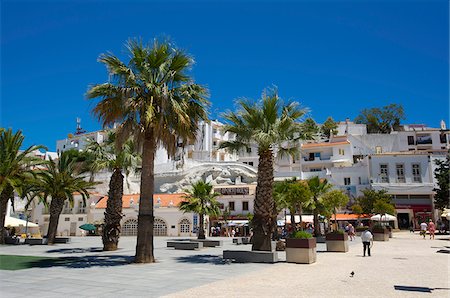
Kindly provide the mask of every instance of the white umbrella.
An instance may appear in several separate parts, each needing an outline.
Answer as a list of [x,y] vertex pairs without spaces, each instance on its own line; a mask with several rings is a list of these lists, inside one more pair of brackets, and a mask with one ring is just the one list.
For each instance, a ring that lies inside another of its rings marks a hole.
[[448,220],[450,220],[450,209],[444,209],[443,213],[442,213],[441,217],[444,217]]
[[386,213],[384,214],[378,214],[371,217],[370,219],[374,221],[395,221],[398,219],[394,216]]

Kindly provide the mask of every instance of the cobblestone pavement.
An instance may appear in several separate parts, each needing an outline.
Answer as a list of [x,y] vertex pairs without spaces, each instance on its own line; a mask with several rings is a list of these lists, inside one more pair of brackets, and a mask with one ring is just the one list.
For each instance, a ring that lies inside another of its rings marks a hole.
[[[221,257],[223,249],[252,249],[249,245],[233,245],[230,238],[219,238],[224,241],[224,246],[219,248],[205,248],[199,251],[185,251],[166,248],[166,241],[175,238],[155,237],[155,255],[158,261],[153,264],[130,264],[135,251],[136,237],[122,237],[119,244],[120,250],[113,252],[101,252],[101,239],[97,237],[73,237],[71,243],[51,246],[0,246],[0,254],[38,256],[65,258],[63,262],[58,262],[51,268],[34,268],[12,271],[0,270],[0,291],[1,297],[154,297],[166,296],[173,297],[285,297],[343,297],[347,296],[360,297],[450,297],[449,280],[449,260],[450,240],[448,236],[439,236],[434,240],[421,240],[417,233],[399,232],[388,242],[375,242],[372,257],[362,257],[362,245],[359,239],[349,243],[350,249],[348,253],[326,253],[324,244],[318,244],[318,252],[317,263],[309,265],[292,264],[284,263],[285,257],[284,251],[279,253],[280,263],[274,264],[231,264],[223,262]],[[355,272],[354,277],[350,277],[351,270]]]

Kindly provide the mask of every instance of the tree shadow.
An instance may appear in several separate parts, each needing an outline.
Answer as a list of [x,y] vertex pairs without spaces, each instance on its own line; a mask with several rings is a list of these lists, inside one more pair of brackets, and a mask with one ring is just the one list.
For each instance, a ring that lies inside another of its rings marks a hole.
[[175,260],[182,263],[203,264],[223,265],[227,263],[225,262],[221,256],[213,255],[209,255],[203,254],[205,255],[200,255],[184,256],[175,258]]
[[394,289],[396,290],[403,291],[417,292],[430,293],[435,290],[450,290],[450,288],[432,288],[426,287],[408,286],[394,285]]
[[92,247],[90,248],[65,248],[49,250],[48,249],[47,253],[59,253],[64,254],[81,253],[98,252],[102,252],[104,248],[100,247]]
[[127,265],[134,261],[134,257],[130,256],[110,255],[112,256],[93,256],[71,257],[52,258],[48,258],[40,260],[27,262],[28,268],[44,268],[55,267],[78,268],[103,267],[107,267]]

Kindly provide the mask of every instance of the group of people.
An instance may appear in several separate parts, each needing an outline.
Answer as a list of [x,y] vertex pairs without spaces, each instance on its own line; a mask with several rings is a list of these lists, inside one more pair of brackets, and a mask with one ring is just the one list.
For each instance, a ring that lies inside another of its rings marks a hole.
[[426,222],[422,222],[420,225],[420,235],[424,237],[422,238],[425,239],[426,235],[427,230],[428,231],[430,236],[430,239],[434,239],[435,237],[436,226],[435,226],[434,222],[430,219],[428,223],[428,225]]
[[345,227],[345,232],[347,233],[350,240],[351,241],[353,241],[355,238],[355,227],[350,223],[348,223]]

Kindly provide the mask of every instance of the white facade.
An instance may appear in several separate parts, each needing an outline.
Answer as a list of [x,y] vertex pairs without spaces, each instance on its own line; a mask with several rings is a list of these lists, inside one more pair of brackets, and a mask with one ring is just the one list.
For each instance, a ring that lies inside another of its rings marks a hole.
[[390,153],[386,154],[374,155],[369,157],[370,181],[372,188],[376,190],[386,190],[393,198],[398,216],[398,220],[400,227],[406,228],[412,219],[417,227],[420,222],[432,217],[433,203],[433,174],[429,154],[399,153]]
[[79,150],[83,150],[91,140],[98,142],[100,144],[107,140],[107,131],[103,130],[98,131],[76,135],[69,134],[68,138],[62,140],[58,140],[56,146],[58,155],[59,154],[64,151],[72,149]]

